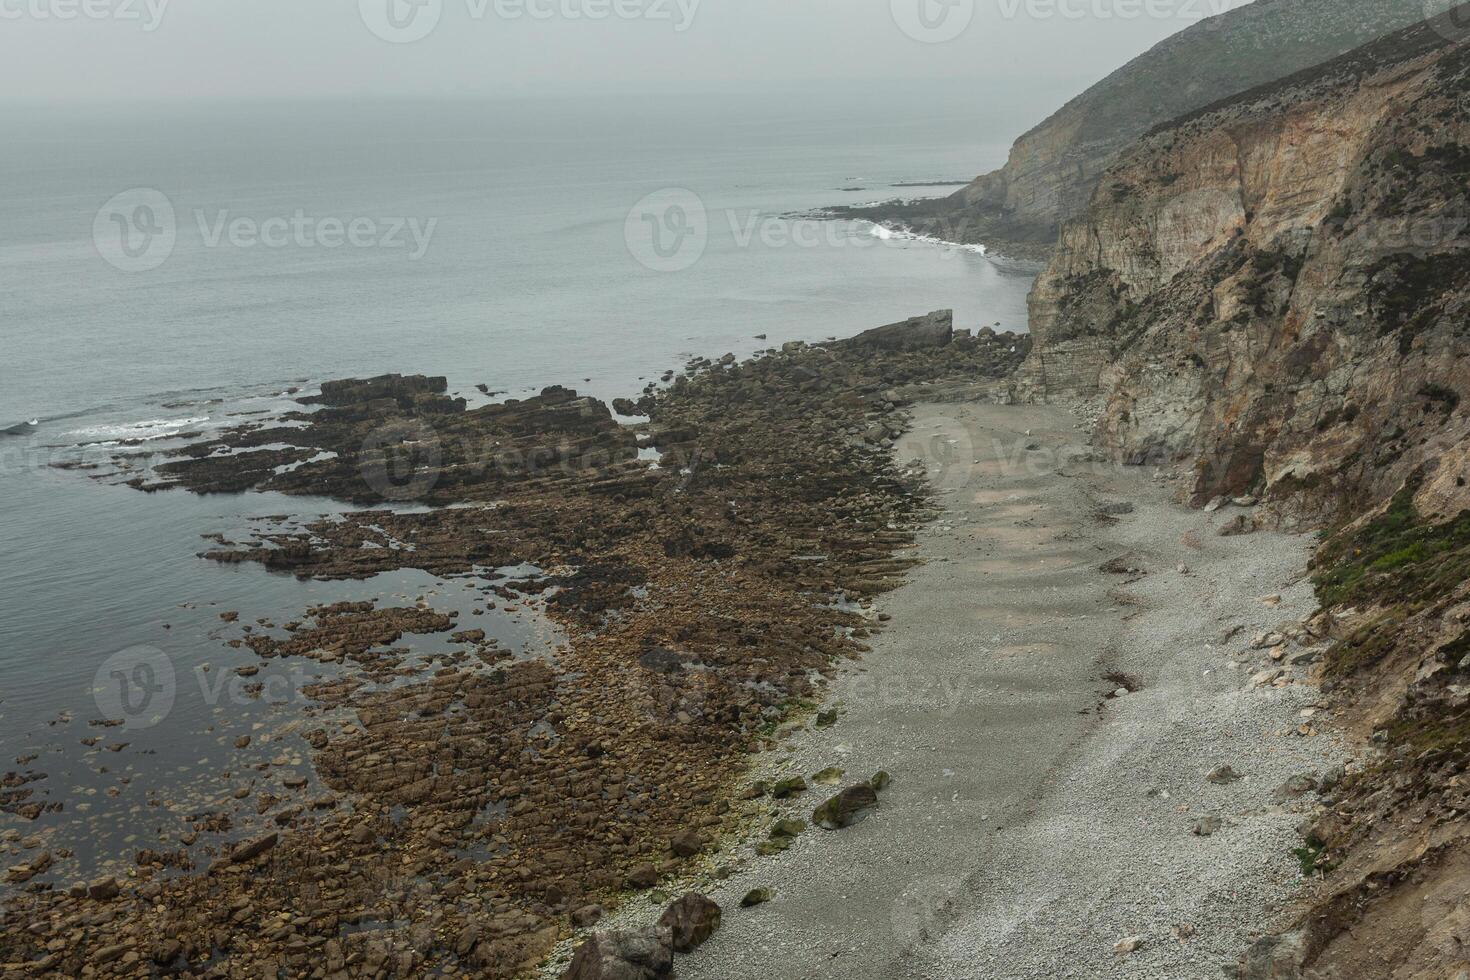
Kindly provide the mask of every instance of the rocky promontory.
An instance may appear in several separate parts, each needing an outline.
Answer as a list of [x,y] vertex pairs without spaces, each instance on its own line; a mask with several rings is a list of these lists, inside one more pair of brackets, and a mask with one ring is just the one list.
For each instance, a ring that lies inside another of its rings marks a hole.
[[1422,19],[1427,6],[1419,0],[1257,0],[1188,27],[1107,76],[1015,141],[1004,168],[981,176],[949,198],[839,209],[842,215],[904,226],[942,240],[984,244],[999,253],[1018,258],[1043,258],[1048,254],[1063,224],[1083,213],[1103,173],[1131,144],[1154,126],[1234,94],[1328,60]]

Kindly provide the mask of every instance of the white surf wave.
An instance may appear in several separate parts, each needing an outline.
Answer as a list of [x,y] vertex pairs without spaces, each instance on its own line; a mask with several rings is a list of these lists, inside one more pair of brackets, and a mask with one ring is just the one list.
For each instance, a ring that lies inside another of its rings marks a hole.
[[986,245],[978,243],[962,243],[949,241],[933,236],[919,234],[908,230],[869,222],[869,235],[884,241],[910,241],[971,252],[982,255],[987,254]]
[[98,425],[79,428],[65,433],[66,437],[75,439],[80,443],[117,442],[134,440],[143,441],[170,438],[189,429],[200,426],[210,421],[208,416],[174,419],[152,419],[134,422]]

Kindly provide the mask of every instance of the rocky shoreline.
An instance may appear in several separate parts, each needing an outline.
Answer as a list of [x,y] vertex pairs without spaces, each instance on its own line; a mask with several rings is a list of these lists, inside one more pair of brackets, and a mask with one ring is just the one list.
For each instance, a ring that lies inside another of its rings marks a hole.
[[[386,570],[421,569],[443,577],[517,568],[486,589],[482,608],[537,593],[567,640],[554,655],[522,657],[426,603],[404,609],[349,602],[306,610],[291,624],[242,626],[231,642],[268,660],[289,658],[332,668],[334,677],[304,691],[345,719],[305,733],[317,775],[332,792],[310,799],[261,799],[261,814],[277,829],[242,842],[205,831],[197,869],[182,874],[166,854],[140,850],[133,876],[62,887],[12,867],[0,969],[25,976],[145,976],[168,971],[214,976],[516,975],[534,969],[568,930],[631,891],[646,891],[740,827],[741,776],[751,755],[773,746],[783,723],[817,709],[836,663],[861,655],[879,620],[864,605],[899,583],[912,561],[903,554],[930,508],[926,486],[894,463],[891,446],[907,425],[900,386],[1010,375],[1030,350],[1023,336],[953,333],[948,315],[938,313],[826,346],[788,345],[739,365],[733,356],[695,362],[669,386],[619,406],[646,414],[646,424],[621,425],[607,406],[566,389],[475,410],[445,395],[444,379],[391,377],[329,384],[297,415],[247,423],[185,450],[135,486],[207,493],[266,489],[374,506],[420,501],[433,507],[364,510],[284,529],[273,524],[242,544],[219,537],[204,557],[322,579],[367,579]],[[416,664],[399,644],[405,634],[451,634],[456,651]]]

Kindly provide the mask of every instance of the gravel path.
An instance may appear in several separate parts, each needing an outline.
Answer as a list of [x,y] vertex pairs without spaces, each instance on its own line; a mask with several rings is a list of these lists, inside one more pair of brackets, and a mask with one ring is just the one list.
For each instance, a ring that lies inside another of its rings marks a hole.
[[[946,512],[920,542],[927,563],[876,609],[894,618],[864,663],[846,672],[831,692],[843,711],[835,727],[803,731],[764,764],[772,778],[844,767],[848,783],[885,769],[895,778],[873,817],[843,832],[809,831],[780,856],[721,855],[733,874],[708,891],[726,910],[723,930],[700,951],[676,964],[684,980],[796,980],[800,978],[1215,978],[1300,883],[1294,830],[1304,803],[1273,803],[1273,792],[1294,774],[1325,771],[1341,759],[1329,739],[1296,734],[1317,692],[1309,687],[1259,688],[1248,683],[1265,655],[1247,651],[1253,636],[1315,608],[1304,574],[1310,541],[1271,533],[1221,538],[1217,530],[1240,510],[1195,513],[1171,504],[1146,472],[1091,462],[1071,415],[1054,407],[922,406],[899,458],[926,458]],[[831,791],[816,787],[790,804],[767,804],[773,816],[804,816]],[[755,909],[739,909],[740,897],[756,886],[776,889],[776,899]],[[1246,777],[1223,787],[1204,777],[1223,763]],[[1105,574],[1103,563],[1122,557],[1142,574]],[[1194,835],[1196,821],[1214,815],[1223,823],[1211,837]],[[1142,937],[1137,952],[1114,953],[1124,937]],[[1099,509],[1130,504],[1133,512],[1105,518]],[[649,914],[639,909],[620,917],[629,925]]]

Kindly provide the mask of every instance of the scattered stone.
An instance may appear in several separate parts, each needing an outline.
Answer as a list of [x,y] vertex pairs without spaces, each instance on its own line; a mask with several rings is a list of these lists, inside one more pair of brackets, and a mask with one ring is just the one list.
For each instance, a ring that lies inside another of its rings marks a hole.
[[844,829],[860,821],[878,804],[877,794],[871,785],[864,783],[847,788],[818,807],[813,813],[812,822],[816,825],[828,830]]
[[600,905],[588,904],[573,910],[570,916],[573,925],[579,928],[589,928],[600,922],[605,915],[605,911]]
[[839,783],[845,773],[843,769],[836,767],[829,767],[815,774],[812,778],[812,783],[823,786],[834,786]]
[[775,896],[774,890],[767,888],[755,888],[747,892],[741,900],[740,905],[744,908],[750,908],[770,902]]
[[659,927],[670,931],[672,948],[675,952],[686,954],[695,950],[712,936],[721,925],[721,910],[719,905],[703,895],[696,893],[687,893],[666,909],[658,921]]
[[682,858],[690,858],[700,853],[704,848],[706,841],[701,835],[691,830],[687,830],[670,839],[670,848],[675,855]]
[[650,863],[645,863],[637,866],[630,871],[625,880],[625,886],[632,890],[645,890],[653,888],[657,883],[660,877],[656,868]]
[[887,771],[879,771],[870,778],[869,783],[873,790],[880,793],[886,790],[892,784],[892,778]]
[[94,901],[109,901],[117,897],[121,891],[120,885],[115,878],[106,877],[96,880],[87,886],[87,897]]
[[1220,817],[1214,816],[1206,816],[1196,821],[1192,829],[1193,835],[1201,837],[1210,837],[1222,829],[1223,823]]
[[230,852],[229,859],[231,863],[239,864],[253,860],[263,855],[275,847],[279,840],[279,834],[273,833],[239,844]]
[[579,947],[561,980],[667,980],[673,973],[671,938],[667,929],[648,929],[635,931],[596,933]]
[[1255,650],[1264,650],[1282,645],[1287,642],[1287,637],[1278,631],[1272,630],[1257,636],[1252,642],[1251,647]]
[[1117,942],[1114,947],[1114,951],[1115,955],[1123,956],[1131,954],[1142,948],[1145,942],[1144,937],[1138,936],[1131,936],[1123,939]]
[[770,787],[770,794],[773,799],[783,800],[804,792],[809,788],[805,779],[801,777],[791,777],[777,782]]
[[1243,774],[1239,773],[1231,765],[1221,765],[1210,771],[1206,777],[1208,782],[1218,785],[1227,785],[1244,778]]
[[1317,778],[1311,774],[1300,774],[1290,778],[1275,791],[1275,799],[1279,802],[1300,798],[1316,790],[1319,785]]
[[807,830],[808,826],[805,821],[798,819],[783,819],[777,821],[772,827],[769,833],[770,839],[779,839],[783,838],[790,839],[798,837]]

